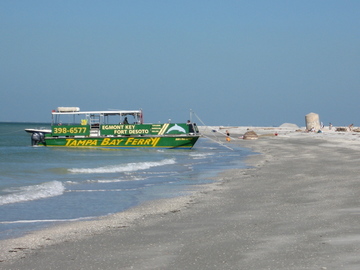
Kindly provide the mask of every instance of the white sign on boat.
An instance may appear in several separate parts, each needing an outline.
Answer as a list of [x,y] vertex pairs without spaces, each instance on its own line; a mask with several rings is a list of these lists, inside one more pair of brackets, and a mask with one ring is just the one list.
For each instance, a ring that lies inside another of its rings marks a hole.
[[79,112],[80,110],[80,108],[78,107],[58,107],[57,110],[59,112]]

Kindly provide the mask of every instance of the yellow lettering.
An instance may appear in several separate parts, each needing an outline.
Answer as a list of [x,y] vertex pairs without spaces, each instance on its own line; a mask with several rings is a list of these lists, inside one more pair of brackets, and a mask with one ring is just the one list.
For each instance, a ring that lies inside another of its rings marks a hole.
[[86,140],[85,144],[86,146],[91,145],[92,145],[93,140]]
[[152,142],[152,146],[155,147],[160,139],[159,137],[157,138],[151,138]]
[[145,140],[146,139],[139,139],[138,145],[143,145]]
[[92,144],[90,145],[96,146],[97,144],[97,140],[92,140]]
[[65,146],[96,146],[97,144],[97,140],[80,140],[70,139],[66,139],[66,143]]
[[113,140],[110,141],[108,145],[116,145],[117,141],[113,139]]
[[111,146],[120,145],[120,143],[124,140],[122,139],[118,139],[104,138],[102,142],[101,143],[102,146],[108,146],[106,145]]
[[151,139],[146,139],[144,143],[144,144],[148,145],[151,144]]
[[77,141],[76,140],[72,140],[72,142],[68,145],[71,146],[77,146]]
[[86,140],[79,140],[77,146],[84,146],[86,142]]
[[125,144],[126,145],[127,145],[133,141],[135,139],[133,138],[128,138]]
[[110,141],[110,138],[104,138],[102,142],[101,141],[101,145],[108,145]]
[[140,139],[134,139],[134,141],[130,144],[133,145],[137,145],[139,140]]
[[65,146],[69,146],[72,141],[74,141],[74,139],[66,139],[66,142]]
[[122,139],[117,139],[116,142],[117,140],[117,144],[115,145],[120,145],[120,143],[124,140]]

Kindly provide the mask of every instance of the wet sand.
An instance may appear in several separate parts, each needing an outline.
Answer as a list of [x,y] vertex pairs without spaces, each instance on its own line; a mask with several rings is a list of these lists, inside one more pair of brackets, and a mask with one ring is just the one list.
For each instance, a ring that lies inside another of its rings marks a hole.
[[0,269],[258,269],[360,269],[360,167],[360,140],[358,134],[309,134],[280,131],[279,136],[265,136],[253,141],[234,139],[227,145],[238,144],[260,153],[252,156],[247,161],[251,168],[228,170],[218,176],[218,182],[195,194],[186,197],[154,202],[101,220],[73,223],[38,232],[19,239],[1,241]]

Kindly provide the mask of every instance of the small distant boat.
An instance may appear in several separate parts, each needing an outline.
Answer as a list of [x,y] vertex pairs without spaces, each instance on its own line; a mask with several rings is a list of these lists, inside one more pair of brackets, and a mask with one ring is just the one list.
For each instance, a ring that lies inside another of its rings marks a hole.
[[186,123],[174,123],[152,124],[143,123],[143,114],[142,110],[122,110],[100,111],[82,111],[77,107],[59,107],[51,112],[52,118],[51,129],[25,129],[26,132],[31,133],[31,139],[32,145],[50,146],[57,147],[91,147],[110,148],[131,149],[135,148],[190,149],[194,146],[200,136],[198,128],[196,124],[189,121]]

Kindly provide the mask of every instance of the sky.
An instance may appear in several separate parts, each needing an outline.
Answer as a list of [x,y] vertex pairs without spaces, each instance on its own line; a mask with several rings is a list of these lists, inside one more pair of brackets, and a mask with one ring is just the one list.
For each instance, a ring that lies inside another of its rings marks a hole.
[[85,0],[0,0],[0,122],[50,122],[52,110],[60,106],[75,106],[84,111],[116,109],[125,110],[143,109],[145,122],[186,122],[192,110],[198,117],[191,119],[199,124],[211,125],[252,126],[278,126],[284,123],[292,123],[305,127],[305,115],[312,112],[317,113],[324,124],[360,126],[359,112],[360,90],[360,0],[247,0],[165,0],[107,0],[103,1]]

